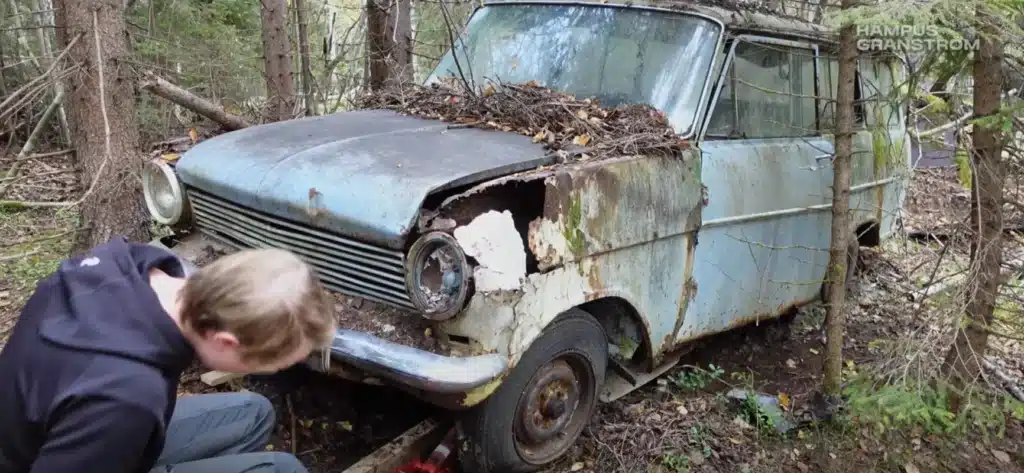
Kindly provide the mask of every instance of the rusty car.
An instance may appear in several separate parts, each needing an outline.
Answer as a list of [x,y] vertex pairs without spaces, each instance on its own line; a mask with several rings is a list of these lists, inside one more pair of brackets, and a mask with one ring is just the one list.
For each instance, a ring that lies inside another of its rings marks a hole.
[[[682,160],[635,156],[557,164],[527,135],[460,127],[385,110],[352,110],[249,127],[201,141],[174,162],[154,159],[144,170],[145,200],[154,220],[177,232],[156,242],[193,261],[209,252],[258,247],[286,248],[308,260],[359,323],[339,328],[332,347],[309,358],[311,368],[365,382],[392,385],[454,413],[459,434],[460,462],[474,473],[538,470],[563,456],[576,441],[599,402],[617,399],[667,372],[694,341],[756,321],[774,318],[821,297],[829,257],[838,59],[834,34],[823,27],[772,15],[675,1],[646,2],[493,0],[479,5],[426,82],[456,74],[459,62],[476,78],[499,77],[508,82],[533,82],[607,104],[647,103],[664,112],[678,136],[692,144]],[[856,238],[847,253],[852,263],[859,247],[877,245],[897,231],[910,158],[904,105],[887,99],[905,77],[904,65],[882,54],[863,54],[858,61],[851,207]],[[404,338],[395,336],[405,324],[418,327]],[[387,323],[369,323],[389,309]]]

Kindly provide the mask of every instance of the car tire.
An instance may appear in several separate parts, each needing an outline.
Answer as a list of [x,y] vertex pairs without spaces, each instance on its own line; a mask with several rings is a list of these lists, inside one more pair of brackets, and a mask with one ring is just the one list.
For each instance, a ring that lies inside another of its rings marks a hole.
[[456,423],[459,436],[459,458],[463,471],[475,473],[521,473],[535,471],[560,458],[572,447],[593,415],[604,380],[608,356],[608,344],[606,334],[600,323],[587,312],[574,308],[558,316],[531,345],[496,391],[481,403],[461,413]]

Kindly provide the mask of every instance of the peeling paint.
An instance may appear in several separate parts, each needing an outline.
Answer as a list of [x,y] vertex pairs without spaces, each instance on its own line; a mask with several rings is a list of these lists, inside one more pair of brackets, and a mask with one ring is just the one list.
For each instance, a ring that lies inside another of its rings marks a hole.
[[465,310],[454,319],[442,323],[441,331],[478,340],[485,350],[506,354],[513,366],[553,319],[568,309],[607,297],[616,297],[630,304],[641,315],[642,329],[633,322],[613,331],[614,350],[627,357],[643,343],[650,343],[657,356],[676,331],[681,299],[687,301],[694,286],[688,272],[692,269],[694,233],[699,226],[703,192],[696,175],[700,166],[698,150],[688,150],[683,159],[628,157],[559,168],[545,176],[544,215],[529,222],[527,240],[541,272],[528,275],[516,289],[504,284],[501,290],[474,294]]
[[455,229],[453,235],[462,247],[466,255],[477,260],[478,265],[474,270],[475,287],[477,291],[486,292],[519,289],[522,280],[526,275],[526,252],[521,239],[516,229],[511,212],[505,211],[500,213],[492,210],[475,217],[469,224]]
[[563,225],[544,218],[539,218],[529,223],[528,245],[538,261],[540,270],[546,270],[564,263],[560,255],[571,254],[569,244],[562,229]]

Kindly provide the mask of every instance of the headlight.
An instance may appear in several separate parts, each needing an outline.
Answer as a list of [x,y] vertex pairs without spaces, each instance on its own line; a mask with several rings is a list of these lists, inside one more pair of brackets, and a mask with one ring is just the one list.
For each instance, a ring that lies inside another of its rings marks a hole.
[[426,318],[439,321],[450,319],[462,309],[469,294],[471,270],[464,252],[452,236],[442,232],[432,232],[423,236],[412,245],[408,255],[406,273],[406,282],[413,302]]
[[142,175],[144,196],[148,210],[154,220],[165,225],[176,225],[186,214],[188,209],[182,186],[171,166],[159,157],[148,162],[144,167]]

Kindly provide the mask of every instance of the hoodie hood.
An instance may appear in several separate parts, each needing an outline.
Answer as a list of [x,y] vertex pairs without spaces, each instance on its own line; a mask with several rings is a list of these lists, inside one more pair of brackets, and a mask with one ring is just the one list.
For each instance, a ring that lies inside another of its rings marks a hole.
[[163,309],[156,294],[149,284],[148,272],[155,267],[175,277],[185,277],[185,267],[173,253],[153,245],[130,243],[123,237],[116,238],[85,253],[63,261],[51,279],[51,295],[45,303],[45,312],[39,326],[39,334],[44,340],[75,350],[96,352],[136,360],[164,370],[183,371],[195,357],[193,349],[169,314]]

